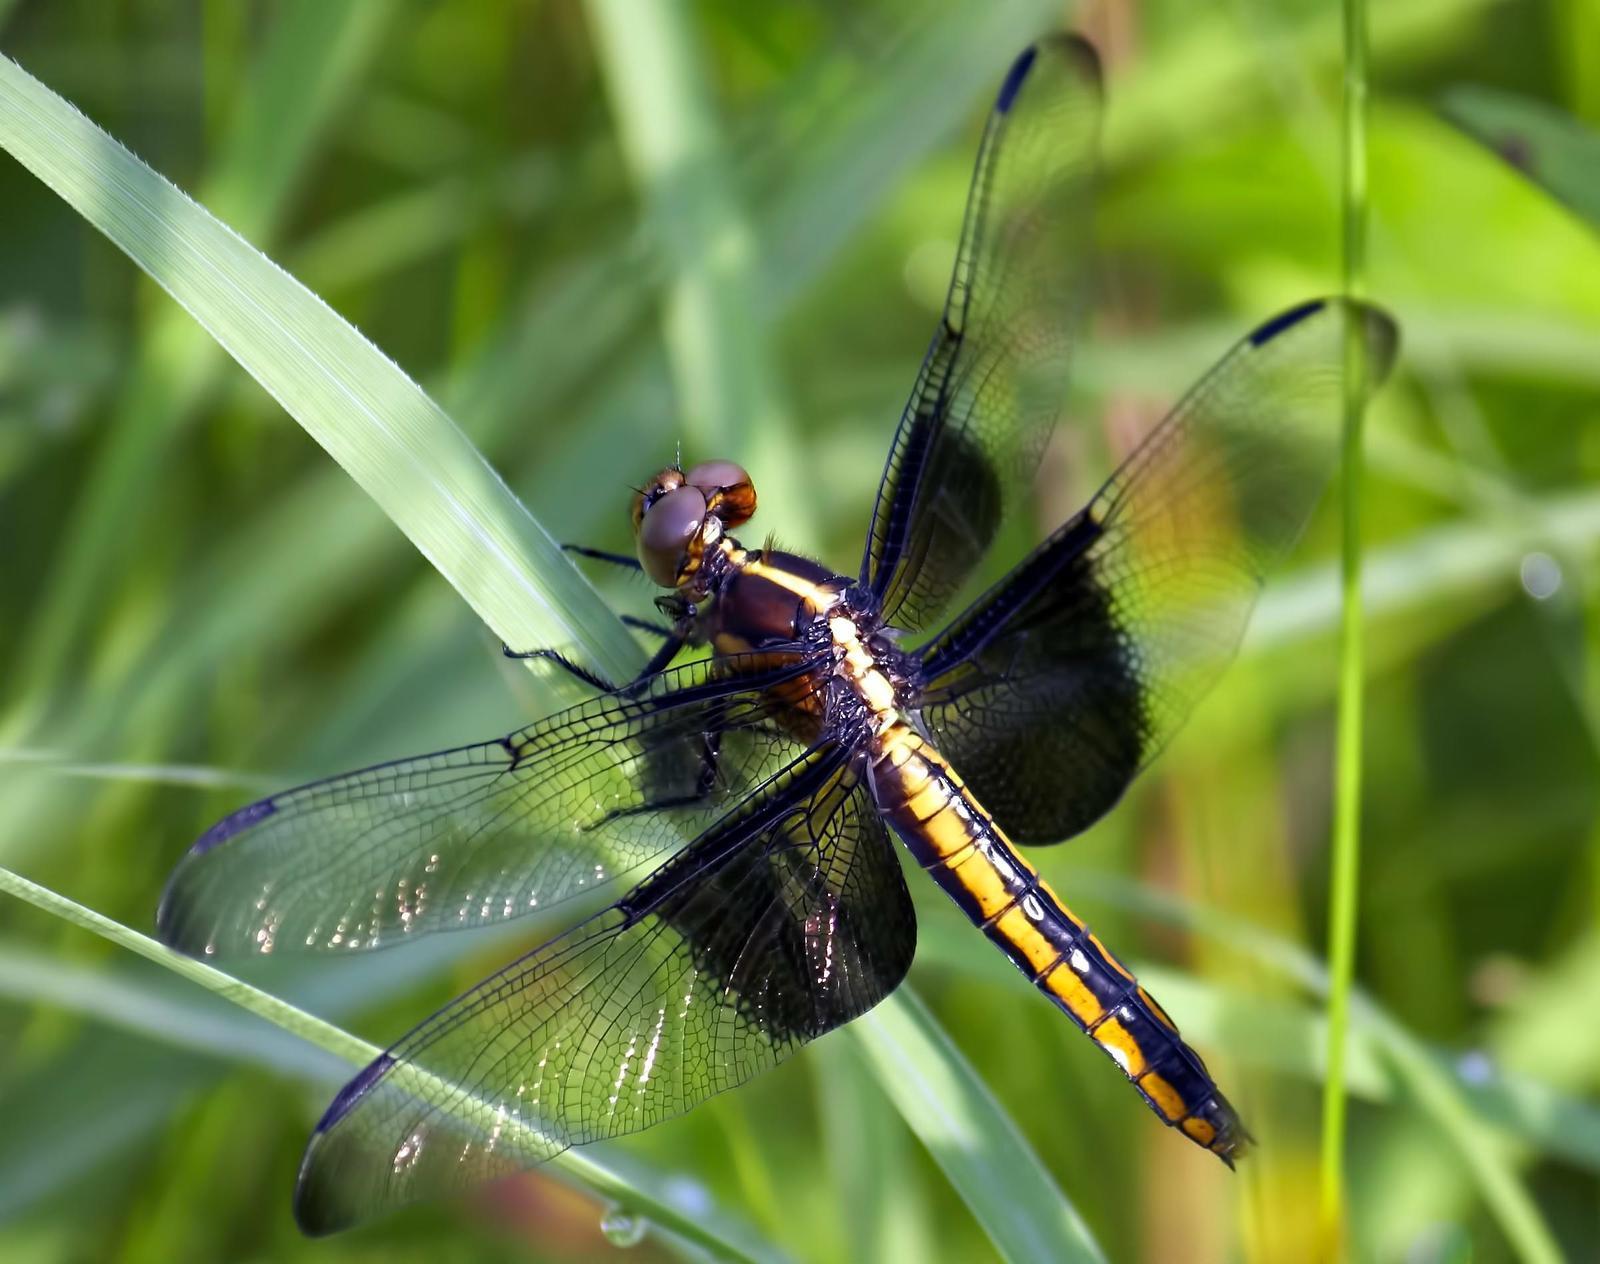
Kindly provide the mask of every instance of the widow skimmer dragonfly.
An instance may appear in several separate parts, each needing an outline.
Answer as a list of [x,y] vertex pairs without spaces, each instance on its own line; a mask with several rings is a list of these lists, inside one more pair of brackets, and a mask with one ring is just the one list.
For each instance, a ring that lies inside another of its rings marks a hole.
[[[750,476],[726,460],[661,471],[633,500],[639,567],[660,587],[674,626],[649,669],[619,688],[565,663],[597,688],[593,698],[498,740],[374,767],[278,794],[226,816],[196,843],[171,876],[156,919],[166,942],[196,955],[365,951],[445,930],[501,924],[651,870],[611,905],[504,967],[416,1027],[349,1082],[318,1123],[301,1168],[294,1209],[307,1232],[328,1232],[419,1198],[448,1193],[543,1162],[569,1147],[646,1128],[738,1084],[868,1010],[900,984],[913,959],[917,925],[891,831],[923,870],[1026,975],[1110,1056],[1159,1118],[1232,1166],[1249,1134],[1173,1021],[1015,849],[1074,836],[1106,812],[1173,734],[1234,652],[1266,570],[1298,536],[1336,462],[1348,338],[1365,351],[1364,390],[1378,384],[1394,359],[1396,328],[1379,310],[1341,298],[1305,302],[1267,321],[1235,346],[1076,514],[918,649],[903,645],[934,628],[1024,493],[1063,401],[1102,103],[1098,57],[1083,40],[1057,35],[1024,50],[1005,77],[982,140],[947,303],[892,443],[858,576],[772,549],[744,549],[731,535],[756,509]],[[670,666],[688,644],[711,646],[709,658]]]

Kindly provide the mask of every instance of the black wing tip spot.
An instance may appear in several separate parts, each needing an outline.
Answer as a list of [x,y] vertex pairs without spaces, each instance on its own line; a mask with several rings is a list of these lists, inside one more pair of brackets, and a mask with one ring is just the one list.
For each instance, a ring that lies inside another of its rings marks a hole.
[[1030,45],[1019,54],[1012,64],[997,96],[995,108],[998,113],[1004,114],[1009,112],[1023,83],[1035,62],[1038,52],[1038,45]]
[[999,91],[995,105],[995,112],[1004,116],[1010,112],[1023,85],[1035,65],[1040,51],[1046,51],[1059,57],[1064,61],[1077,63],[1076,69],[1085,81],[1097,89],[1104,83],[1101,59],[1095,46],[1083,36],[1073,32],[1059,32],[1030,44],[1014,60]]
[[301,1179],[297,1182],[293,1198],[292,1211],[297,1226],[303,1235],[314,1238],[326,1237],[346,1227],[346,1222],[323,1192],[318,1183],[309,1179],[302,1173]]
[[1089,83],[1098,88],[1103,87],[1104,72],[1102,61],[1097,48],[1088,38],[1076,32],[1063,31],[1043,39],[1038,46],[1046,47],[1063,58],[1077,63],[1077,69]]
[[192,846],[189,855],[194,856],[202,855],[257,824],[262,820],[276,813],[278,806],[276,798],[267,798],[251,804],[228,815],[209,828]]
[[396,1063],[395,1057],[386,1052],[376,1057],[343,1087],[330,1104],[314,1129],[313,1142],[336,1126],[354,1107],[358,1100],[368,1092]]
[[1266,344],[1327,306],[1329,300],[1320,298],[1301,303],[1278,314],[1258,326],[1249,336],[1250,344],[1258,347]]
[[1298,304],[1268,319],[1249,335],[1248,343],[1260,348],[1328,307],[1342,308],[1348,318],[1359,318],[1365,327],[1366,348],[1369,359],[1369,390],[1386,379],[1394,364],[1399,351],[1400,329],[1393,316],[1380,306],[1360,300],[1342,297],[1323,297]]

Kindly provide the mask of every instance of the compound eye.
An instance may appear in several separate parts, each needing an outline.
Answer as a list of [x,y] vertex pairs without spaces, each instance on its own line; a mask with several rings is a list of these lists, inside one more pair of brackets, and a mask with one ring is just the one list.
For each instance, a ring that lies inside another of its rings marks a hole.
[[631,508],[632,520],[636,533],[643,517],[652,505],[665,494],[683,485],[686,481],[682,471],[674,466],[665,468],[652,477],[642,488],[638,489],[633,498]]
[[651,581],[662,587],[674,588],[689,566],[689,547],[703,526],[707,511],[706,497],[698,487],[685,485],[668,492],[655,501],[643,515],[638,531],[637,552],[644,572]]
[[697,464],[684,474],[684,482],[708,492],[750,483],[749,474],[736,463],[724,460],[714,460]]
[[683,477],[687,484],[703,489],[710,501],[714,496],[714,511],[727,527],[736,527],[748,520],[755,513],[756,497],[752,482],[746,470],[734,462],[723,460],[714,460],[701,463],[691,468]]

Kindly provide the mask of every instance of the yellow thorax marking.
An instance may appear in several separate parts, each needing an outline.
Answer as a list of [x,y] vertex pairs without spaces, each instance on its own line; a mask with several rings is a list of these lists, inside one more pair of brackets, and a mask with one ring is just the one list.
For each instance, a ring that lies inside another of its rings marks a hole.
[[894,721],[896,699],[893,685],[879,668],[872,655],[862,643],[855,622],[844,615],[830,617],[829,626],[835,645],[843,652],[841,670],[879,720],[881,729]]
[[725,549],[729,561],[749,574],[766,580],[792,593],[806,601],[813,611],[825,611],[838,604],[841,598],[838,593],[825,590],[823,586],[796,574],[780,566],[774,566],[757,559],[730,541]]

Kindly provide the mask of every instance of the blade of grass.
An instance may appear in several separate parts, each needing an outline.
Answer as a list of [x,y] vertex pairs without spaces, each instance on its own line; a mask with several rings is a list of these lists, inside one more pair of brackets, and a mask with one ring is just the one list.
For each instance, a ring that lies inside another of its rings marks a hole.
[[[640,7],[625,0],[590,0],[587,9],[623,149],[646,207],[646,222],[670,263],[662,324],[678,390],[681,432],[691,462],[732,453],[760,474],[762,500],[804,548],[804,488],[786,404],[776,383],[775,358],[755,293],[760,277],[756,233],[735,195],[708,87],[710,77],[684,5],[674,0]],[[671,431],[661,434],[662,456],[671,453]]]
[[[164,446],[213,385],[223,362],[206,336],[178,310],[163,306],[143,333],[130,380],[79,494],[71,524],[57,550],[44,600],[30,618],[15,677],[31,693],[12,727],[23,731],[50,700],[67,667],[83,648],[81,636],[96,607],[94,595],[107,585],[132,519],[158,472]],[[297,0],[277,13],[240,102],[235,127],[201,196],[239,231],[253,238],[271,238],[314,154],[318,138],[394,15],[384,5],[337,6],[314,0]],[[76,180],[83,208],[94,201],[92,180],[86,178],[101,136],[89,121],[58,99],[54,125],[37,113],[36,125],[60,131],[34,131],[31,142],[57,146],[54,179]],[[0,145],[62,192],[25,154],[30,141],[26,123],[31,108],[14,66],[6,62],[0,82]],[[126,192],[141,198],[136,180]]]
[[1076,1209],[1057,1186],[1017,1128],[920,1001],[903,987],[895,1004],[885,1003],[847,1030],[860,1030],[860,1044],[877,1073],[878,1081],[976,1217],[1001,1257],[1019,1264],[1040,1260],[1101,1261],[1105,1258]]
[[182,1049],[233,1062],[254,1064],[284,1075],[336,1084],[344,1065],[337,1056],[275,1024],[257,1021],[233,1006],[219,1005],[181,985],[160,987],[157,979],[140,977],[126,970],[72,964],[26,946],[7,943],[0,946],[0,995],[17,1002],[42,1004],[82,1014],[96,1022]]
[[[156,941],[0,867],[0,892],[39,908],[158,965],[353,1066],[365,1066],[383,1051],[334,1025],[196,959],[175,952]],[[622,1179],[588,1152],[566,1151],[548,1165],[578,1185],[720,1258],[747,1259],[775,1258],[777,1253],[762,1249],[751,1252],[747,1244],[733,1240],[742,1234],[721,1231],[717,1217],[708,1215],[705,1208],[685,1209],[632,1181]],[[498,1118],[492,1107],[482,1106],[487,1121]],[[432,1078],[418,1071],[420,1083]]]
[[[1324,1082],[1320,1206],[1320,1240],[1323,1257],[1331,1261],[1343,1257],[1345,1228],[1344,1151],[1346,1141],[1345,1064],[1356,933],[1359,874],[1363,688],[1361,574],[1362,413],[1364,348],[1361,327],[1353,321],[1346,330],[1344,435],[1342,473],[1341,591],[1342,597],[1334,809],[1329,902],[1329,962],[1327,1074]],[[1351,298],[1361,298],[1365,289],[1367,40],[1365,0],[1344,0],[1344,77],[1342,155],[1343,290]]]
[[1507,92],[1476,86],[1463,86],[1446,93],[1442,108],[1449,119],[1570,208],[1593,227],[1600,228],[1600,135],[1569,115],[1550,106]]
[[582,646],[607,675],[625,679],[639,655],[630,635],[457,427],[421,389],[324,303],[11,61],[0,60],[0,143],[105,234],[168,291],[345,468],[502,639],[517,646]]

